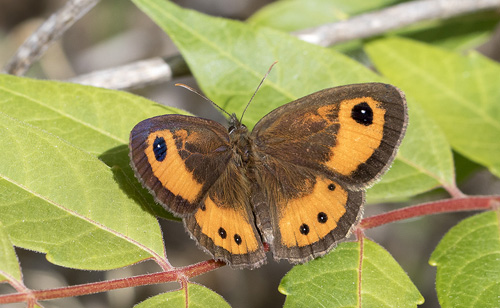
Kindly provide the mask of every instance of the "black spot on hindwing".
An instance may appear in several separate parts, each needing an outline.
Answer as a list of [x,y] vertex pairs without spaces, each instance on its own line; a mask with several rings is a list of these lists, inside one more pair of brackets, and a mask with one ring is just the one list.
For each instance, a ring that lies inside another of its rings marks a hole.
[[227,236],[227,234],[224,228],[220,227],[218,231],[219,236],[223,239],[225,239]]
[[318,214],[317,219],[319,223],[326,223],[328,219],[328,217],[326,213],[322,212],[321,212],[319,213]]
[[310,230],[308,225],[306,224],[302,224],[299,229],[301,234],[306,235],[308,234]]

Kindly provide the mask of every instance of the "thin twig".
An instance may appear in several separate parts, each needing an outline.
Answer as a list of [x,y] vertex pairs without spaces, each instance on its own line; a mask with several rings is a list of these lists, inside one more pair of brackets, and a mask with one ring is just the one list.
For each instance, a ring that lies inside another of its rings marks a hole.
[[64,6],[46,20],[19,48],[15,54],[6,65],[2,72],[15,75],[24,75],[34,62],[38,60],[42,56],[52,43],[59,39],[62,34],[99,2],[99,0],[68,0]]
[[377,11],[359,15],[343,21],[332,23],[309,29],[299,31],[292,33],[299,38],[305,41],[322,46],[330,46],[338,43],[356,39],[366,38],[381,34],[390,30],[399,29],[418,22],[437,19],[444,19],[456,16],[488,9],[500,8],[500,0],[422,0],[418,1],[407,2]]
[[158,58],[153,58],[105,70],[98,71],[68,79],[65,81],[76,83],[111,89],[129,89],[151,85],[181,77],[190,74],[188,66],[180,54],[166,59]]

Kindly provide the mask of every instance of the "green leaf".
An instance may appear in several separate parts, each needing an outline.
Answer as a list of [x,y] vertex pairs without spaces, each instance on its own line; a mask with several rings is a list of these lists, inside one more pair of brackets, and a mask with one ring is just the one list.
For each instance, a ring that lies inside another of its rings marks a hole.
[[[140,184],[135,178],[129,165],[128,148],[129,135],[132,128],[139,122],[147,118],[163,114],[186,112],[170,107],[166,107],[135,95],[124,92],[61,82],[36,80],[8,75],[0,75],[0,108],[1,112],[30,124],[38,127],[58,137],[100,159],[110,167],[119,166],[147,202],[153,205],[153,210],[156,215],[166,218],[173,219],[172,215],[168,214],[161,206],[155,205],[152,197],[147,190],[143,189]],[[57,169],[51,171],[57,173]]]
[[0,155],[2,159],[0,165],[0,220],[4,225],[14,245],[25,248],[47,253],[47,258],[55,264],[82,269],[109,269],[124,266],[150,258],[162,261],[164,249],[161,232],[157,221],[144,201],[118,167],[112,169],[92,155],[47,132],[6,115],[0,112]]
[[420,104],[428,115],[441,127],[452,147],[459,153],[472,160],[488,167],[495,175],[500,176],[500,131],[500,75],[500,65],[474,52],[466,56],[433,47],[406,39],[396,38],[389,38],[371,42],[367,47],[367,51],[379,70]]
[[250,17],[247,21],[253,24],[270,27],[289,32],[321,25],[327,23],[331,23],[347,19],[355,15],[385,7],[401,1],[393,0],[373,0],[369,1],[359,0],[280,0],[272,3],[264,7]]
[[188,286],[188,306],[186,303],[185,290],[181,289],[176,291],[161,294],[150,298],[133,307],[138,308],[161,307],[176,307],[183,308],[188,307],[193,308],[226,307],[230,307],[229,305],[221,296],[209,289],[200,285],[189,283]]
[[3,225],[0,220],[0,282],[15,280],[19,283],[22,283],[22,277],[19,263],[13,246],[8,234],[5,229]]
[[287,296],[284,307],[399,307],[415,307],[425,301],[404,271],[388,252],[372,241],[365,239],[361,250],[359,242],[343,242],[333,251],[324,257],[316,259],[305,264],[296,266],[283,278],[279,287],[279,291]]
[[436,286],[439,302],[443,308],[451,307],[456,308],[465,307],[469,308],[492,307],[500,307],[500,229],[499,216],[499,210],[487,212],[473,216],[464,220],[452,228],[443,238],[431,256],[429,263],[437,267]]
[[[261,117],[277,107],[298,98],[322,89],[344,84],[378,81],[383,80],[364,66],[341,54],[323,47],[312,45],[299,40],[285,33],[226,19],[210,17],[192,10],[182,9],[168,1],[156,0],[135,0],[134,2],[149,15],[168,33],[187,61],[200,86],[209,97],[228,111],[241,114],[252,94],[270,65],[274,60],[279,60],[257,94],[245,115],[244,123],[251,128]],[[418,170],[404,162],[397,162],[387,175],[396,178],[408,177],[408,169],[412,170],[411,179],[389,193],[390,198],[411,196],[437,186],[436,179],[430,176],[435,170]],[[426,161],[433,162],[435,153],[419,151],[417,167],[426,166]],[[418,137],[419,132],[415,131],[407,134],[418,136],[412,139],[411,146],[421,149],[427,148],[427,141]],[[414,127],[420,127],[418,115],[410,119],[410,130]],[[379,190],[375,197],[384,198],[383,191]]]

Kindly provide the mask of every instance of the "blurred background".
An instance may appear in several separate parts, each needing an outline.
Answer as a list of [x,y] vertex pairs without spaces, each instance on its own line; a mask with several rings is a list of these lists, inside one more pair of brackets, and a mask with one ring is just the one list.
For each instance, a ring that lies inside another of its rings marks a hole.
[[[29,77],[60,80],[157,56],[164,57],[179,54],[165,33],[129,1],[117,0],[107,0],[101,2],[71,28],[28,72]],[[367,235],[387,249],[407,272],[427,301],[422,307],[439,307],[434,289],[435,269],[427,264],[430,254],[446,231],[471,213],[439,215],[387,225],[367,231]],[[225,267],[193,279],[219,293],[234,307],[281,307],[286,297],[277,291],[281,279],[291,267],[287,262],[275,263],[269,255],[268,264],[256,270],[235,270]],[[159,271],[158,266],[151,262],[146,262],[126,268],[107,272],[90,272],[57,267],[48,262],[43,254],[17,249],[26,286],[33,289],[44,289],[131,276]],[[0,0],[0,64],[2,68],[18,47],[43,21],[64,4],[64,0]],[[163,104],[184,109],[196,115],[223,121],[223,117],[209,104],[190,92],[174,87],[174,83],[180,82],[196,87],[196,82],[191,76],[130,91]],[[86,296],[44,302],[44,307],[129,307],[155,294],[179,288],[177,282],[159,285],[133,288]],[[207,255],[197,248],[195,242],[189,238],[181,223],[161,220],[169,261],[175,266],[184,266],[208,259]],[[175,2],[182,6],[187,7],[212,15],[244,20],[272,0],[186,0]],[[469,194],[500,194],[500,182],[489,173],[473,163],[467,161],[467,166],[458,176],[461,190]],[[365,217],[384,212],[406,205],[419,203],[446,197],[445,191],[434,191],[402,204],[385,204],[369,205],[365,207]],[[500,60],[500,30],[496,32],[477,49],[492,59]],[[0,285],[0,295],[14,290],[8,286]],[[4,307],[25,307],[25,304],[12,304]],[[466,161],[461,156],[456,156],[456,161]]]

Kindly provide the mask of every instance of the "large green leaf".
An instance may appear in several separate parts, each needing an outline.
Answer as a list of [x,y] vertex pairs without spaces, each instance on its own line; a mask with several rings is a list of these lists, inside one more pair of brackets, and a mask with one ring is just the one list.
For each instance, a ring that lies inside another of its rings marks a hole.
[[282,280],[279,288],[280,292],[287,295],[284,307],[415,307],[425,301],[404,271],[386,250],[369,240],[364,239],[362,249],[359,242],[348,242],[342,243],[333,251],[324,257],[312,261],[302,265],[295,266]]
[[181,289],[179,290],[161,294],[150,298],[133,307],[138,308],[163,307],[170,307],[174,308],[176,307],[183,308],[187,307],[194,308],[211,308],[209,307],[219,308],[230,307],[229,305],[221,296],[209,289],[200,285],[189,283],[188,288],[187,304],[186,301],[185,290]]
[[20,267],[14,248],[8,234],[5,229],[1,221],[0,222],[0,283],[5,281],[9,281],[14,280],[21,284],[22,279]]
[[367,51],[379,70],[420,104],[428,115],[441,127],[452,147],[457,151],[468,158],[486,166],[496,175],[500,175],[500,130],[500,65],[474,52],[464,56],[453,52],[447,51],[409,40],[398,38],[389,38],[371,42],[367,47]]
[[500,235],[499,210],[479,214],[464,220],[451,229],[443,238],[431,256],[429,263],[437,267],[436,286],[439,302],[443,308],[456,308],[465,307],[469,308],[500,307]]
[[47,258],[53,263],[70,267],[86,269],[109,269],[127,265],[153,257],[162,262],[164,250],[161,232],[157,222],[148,206],[119,168],[112,169],[92,155],[45,131],[0,113],[0,155],[2,159],[0,163],[0,220],[4,225],[14,245],[25,248],[47,253]]
[[[280,60],[264,83],[245,115],[244,121],[250,128],[265,114],[277,107],[300,97],[322,89],[344,84],[378,81],[383,80],[364,66],[341,54],[325,48],[308,44],[282,32],[226,19],[212,17],[190,10],[180,8],[171,2],[159,0],[135,0],[134,2],[149,15],[168,33],[187,61],[200,86],[210,98],[221,105],[229,112],[241,114],[253,92],[271,63],[276,60]],[[407,162],[398,161],[390,171],[392,179],[401,178],[410,179],[388,194],[391,198],[406,197],[423,192],[437,185],[436,178],[443,179],[440,175],[436,176],[434,170],[419,170],[429,162],[434,162],[436,153],[420,151],[416,155],[407,150],[409,157],[405,158]],[[423,149],[427,146],[427,141],[422,139],[417,131],[410,132],[408,146]],[[415,118],[410,118],[410,128],[424,126],[418,123],[422,118],[416,113]],[[373,194],[375,199],[384,198],[383,191]]]

